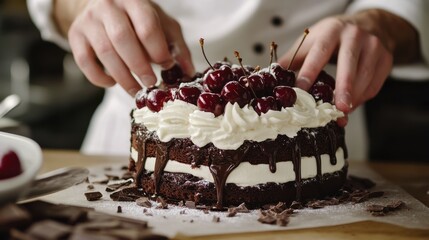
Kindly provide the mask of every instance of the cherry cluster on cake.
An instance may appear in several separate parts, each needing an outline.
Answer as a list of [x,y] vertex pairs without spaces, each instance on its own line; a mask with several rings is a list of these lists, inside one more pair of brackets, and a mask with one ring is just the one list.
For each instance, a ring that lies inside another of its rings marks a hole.
[[[139,109],[146,106],[152,111],[157,112],[161,110],[166,102],[170,101],[179,100],[198,106],[199,110],[212,113],[216,116],[223,115],[226,103],[237,104],[241,107],[249,105],[260,115],[271,110],[281,110],[281,108],[291,107],[296,103],[297,95],[294,89],[296,78],[296,73],[288,68],[286,69],[276,63],[271,63],[276,47],[275,43],[271,43],[271,58],[269,67],[261,70],[259,67],[243,66],[239,52],[235,51],[235,57],[238,59],[239,65],[233,64],[225,58],[223,61],[219,61],[212,65],[208,61],[203,48],[204,40],[200,39],[202,51],[210,67],[203,73],[198,73],[192,78],[186,77],[178,64],[174,65],[171,69],[161,71],[163,83],[160,87],[155,87],[141,90],[136,96],[136,104]],[[320,101],[332,103],[333,99],[333,90],[335,87],[335,80],[329,75],[326,72],[322,71],[309,91],[316,101]]]

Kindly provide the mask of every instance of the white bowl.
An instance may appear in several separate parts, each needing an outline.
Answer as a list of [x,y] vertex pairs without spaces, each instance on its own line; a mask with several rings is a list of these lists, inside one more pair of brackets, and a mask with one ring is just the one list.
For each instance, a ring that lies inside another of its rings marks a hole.
[[16,152],[20,160],[23,171],[20,175],[7,179],[0,180],[0,205],[6,202],[15,201],[25,195],[31,184],[35,178],[42,164],[42,152],[40,146],[32,140],[28,138],[8,133],[0,132],[0,140],[1,158],[6,151],[12,150]]

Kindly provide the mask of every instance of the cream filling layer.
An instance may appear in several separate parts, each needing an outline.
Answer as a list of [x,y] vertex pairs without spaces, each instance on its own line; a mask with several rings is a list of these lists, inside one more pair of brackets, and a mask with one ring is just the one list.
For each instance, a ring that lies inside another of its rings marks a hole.
[[[226,181],[226,183],[233,183],[239,186],[253,186],[270,182],[279,183],[285,183],[296,180],[292,161],[285,162],[280,162],[276,163],[277,172],[273,173],[269,170],[269,164],[261,164],[253,165],[247,162],[242,162],[231,172]],[[188,164],[181,163],[173,160],[169,160],[166,165],[164,171],[174,173],[186,173],[203,179],[210,182],[214,183],[213,177],[208,166],[201,166],[198,168],[193,168]],[[345,164],[344,153],[342,148],[338,148],[336,152],[337,163],[333,166],[330,162],[330,158],[328,154],[321,154],[321,170],[322,174],[335,172],[341,170]],[[301,157],[301,179],[314,178],[317,174],[317,166],[315,157]],[[146,160],[145,169],[148,171],[154,171],[156,158],[154,157],[148,157]],[[131,154],[131,158],[135,161],[137,160],[138,152],[132,147]]]

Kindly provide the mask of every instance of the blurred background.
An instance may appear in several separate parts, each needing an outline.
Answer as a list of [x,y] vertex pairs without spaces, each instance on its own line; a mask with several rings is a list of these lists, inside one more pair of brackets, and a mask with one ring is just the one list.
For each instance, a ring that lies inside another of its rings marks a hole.
[[76,65],[71,55],[52,43],[46,42],[41,39],[39,32],[30,19],[26,6],[26,0],[0,0],[0,102],[11,94],[17,94],[21,99],[20,105],[7,114],[5,118],[0,118],[0,131],[8,132],[23,135],[31,138],[40,144],[42,148],[79,149],[83,139],[92,114],[103,97],[104,90],[93,86],[85,78]]

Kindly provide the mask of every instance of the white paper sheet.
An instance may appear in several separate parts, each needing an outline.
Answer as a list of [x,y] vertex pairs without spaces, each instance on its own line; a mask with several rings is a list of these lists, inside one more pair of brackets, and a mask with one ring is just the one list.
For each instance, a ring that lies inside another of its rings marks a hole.
[[[307,209],[297,210],[286,227],[263,224],[257,221],[259,214],[259,210],[254,210],[249,213],[239,213],[233,217],[226,217],[227,212],[210,212],[206,214],[201,210],[184,208],[169,204],[168,209],[155,209],[156,203],[144,214],[143,207],[137,206],[135,202],[115,202],[110,199],[110,193],[105,192],[106,185],[94,184],[95,189],[90,191],[99,191],[103,193],[102,200],[91,202],[87,201],[83,194],[87,191],[87,183],[80,184],[65,190],[46,196],[40,199],[56,203],[92,207],[99,211],[116,214],[117,206],[121,206],[123,211],[119,215],[148,221],[154,232],[172,237],[178,234],[189,236],[250,232],[273,231],[282,231],[294,229],[309,228],[338,225],[369,220],[393,224],[409,228],[429,229],[429,208],[398,187],[386,181],[372,170],[363,165],[354,166],[348,169],[350,174],[371,179],[378,184],[370,191],[385,191],[384,197],[371,199],[369,201],[357,204],[350,203],[333,206],[328,206],[321,209]],[[388,214],[382,217],[375,217],[365,210],[369,204],[380,204],[385,205],[399,200],[406,204],[405,208]],[[105,166],[90,168],[92,174],[90,180],[105,175]],[[220,222],[213,222],[214,215],[220,217]]]

